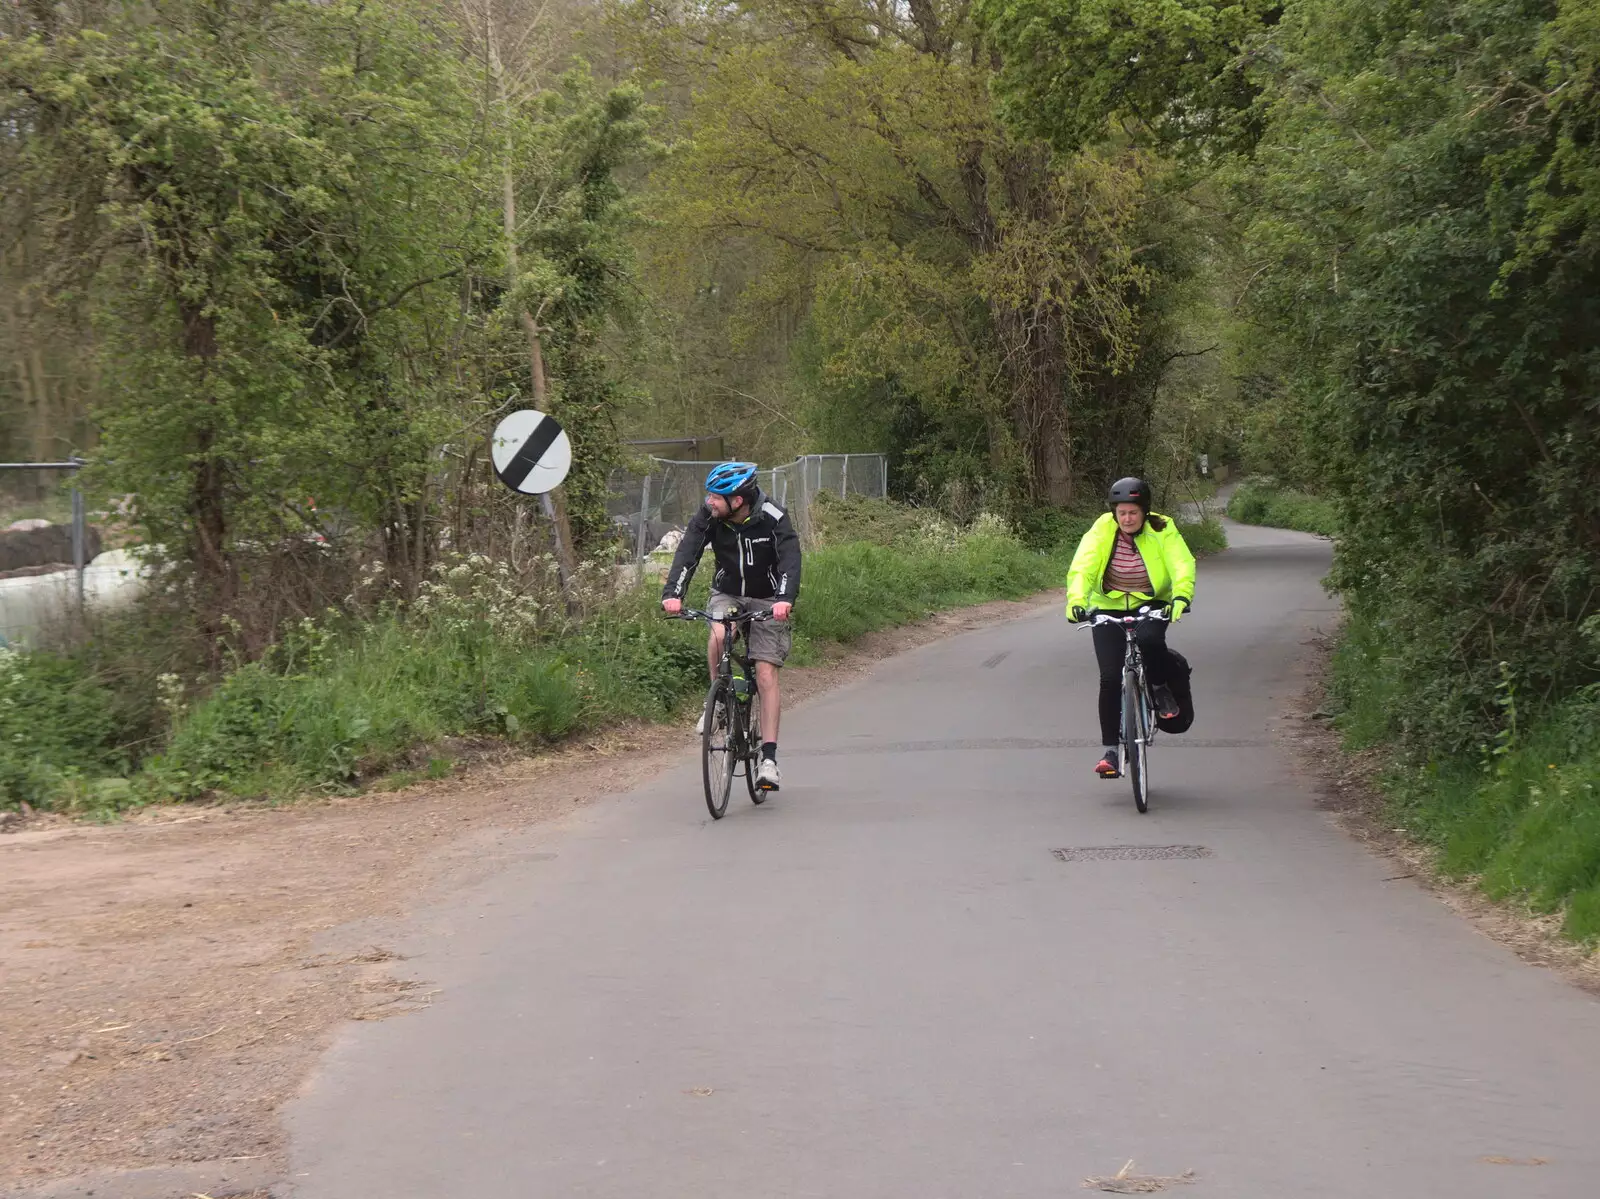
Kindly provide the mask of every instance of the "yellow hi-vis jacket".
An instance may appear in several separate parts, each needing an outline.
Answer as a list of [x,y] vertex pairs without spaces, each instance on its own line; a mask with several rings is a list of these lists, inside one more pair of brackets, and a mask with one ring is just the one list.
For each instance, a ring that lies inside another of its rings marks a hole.
[[1114,514],[1108,512],[1100,517],[1081,539],[1069,569],[1067,581],[1067,613],[1076,605],[1088,609],[1125,609],[1155,600],[1170,601],[1178,597],[1192,602],[1195,582],[1195,560],[1171,517],[1162,517],[1166,527],[1159,532],[1147,521],[1133,539],[1150,577],[1153,595],[1104,590],[1104,577],[1115,543],[1118,527]]

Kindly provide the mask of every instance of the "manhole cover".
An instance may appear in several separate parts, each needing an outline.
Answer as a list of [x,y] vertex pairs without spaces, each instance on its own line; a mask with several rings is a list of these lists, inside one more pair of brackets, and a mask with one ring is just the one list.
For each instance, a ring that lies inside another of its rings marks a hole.
[[1183,845],[1153,846],[1137,845],[1129,846],[1075,847],[1052,849],[1053,855],[1062,862],[1143,860],[1195,859],[1212,857],[1211,851],[1204,846]]

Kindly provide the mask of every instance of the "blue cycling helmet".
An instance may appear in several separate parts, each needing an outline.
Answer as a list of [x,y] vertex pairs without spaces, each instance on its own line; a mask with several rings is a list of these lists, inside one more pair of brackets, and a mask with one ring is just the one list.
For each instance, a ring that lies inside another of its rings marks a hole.
[[757,469],[756,464],[737,462],[726,462],[713,467],[706,477],[706,489],[708,493],[724,496],[730,496],[745,493],[754,486]]

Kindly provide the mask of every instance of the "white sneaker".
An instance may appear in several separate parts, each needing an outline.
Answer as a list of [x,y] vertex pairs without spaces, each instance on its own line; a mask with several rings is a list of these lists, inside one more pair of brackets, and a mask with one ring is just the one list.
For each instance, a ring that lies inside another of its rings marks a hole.
[[[702,708],[701,713],[694,728],[697,735],[703,735],[705,731],[705,722],[706,718],[704,706]],[[722,706],[719,702],[718,709],[718,716],[720,717],[722,710]]]
[[779,791],[781,775],[776,761],[770,758],[762,758],[757,775],[757,786],[762,789],[772,791]]

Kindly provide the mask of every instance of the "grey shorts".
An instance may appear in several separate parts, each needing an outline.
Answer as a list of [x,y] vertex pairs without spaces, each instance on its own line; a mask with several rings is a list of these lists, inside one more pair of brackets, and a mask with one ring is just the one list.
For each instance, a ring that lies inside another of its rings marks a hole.
[[[782,666],[792,646],[792,614],[791,621],[768,621],[754,622],[745,626],[749,656],[752,660],[768,662],[776,666]],[[718,618],[731,608],[741,612],[770,611],[776,601],[746,597],[736,597],[713,591],[710,596],[708,611]]]

